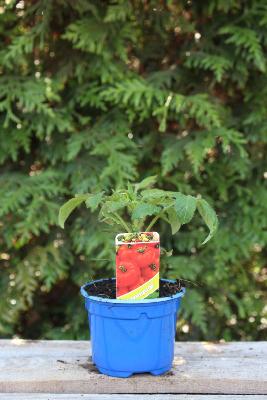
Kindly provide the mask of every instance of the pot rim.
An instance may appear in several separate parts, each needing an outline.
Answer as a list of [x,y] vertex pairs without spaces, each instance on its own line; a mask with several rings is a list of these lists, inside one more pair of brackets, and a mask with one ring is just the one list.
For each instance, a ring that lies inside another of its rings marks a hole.
[[[182,287],[181,291],[172,296],[157,298],[150,299],[132,300],[109,299],[101,298],[103,297],[94,296],[90,296],[85,289],[87,287],[97,282],[108,280],[112,279],[115,280],[115,278],[102,278],[104,279],[100,279],[88,282],[81,286],[80,291],[81,295],[85,298],[94,301],[108,303],[113,303],[123,305],[127,304],[127,305],[131,304],[132,305],[149,305],[152,303],[161,303],[167,301],[168,301],[179,298],[179,297],[183,297],[186,291],[185,287]],[[170,282],[175,282],[175,280],[167,279],[162,279],[163,281]]]

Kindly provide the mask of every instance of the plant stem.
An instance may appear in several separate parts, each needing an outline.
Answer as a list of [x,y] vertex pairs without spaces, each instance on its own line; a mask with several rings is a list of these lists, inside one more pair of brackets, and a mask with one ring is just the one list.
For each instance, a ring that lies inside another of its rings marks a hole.
[[120,224],[126,231],[126,232],[130,233],[131,231],[131,230],[126,223],[120,216],[120,215],[114,212],[114,214],[117,218],[119,220]]
[[157,221],[160,217],[160,215],[158,215],[154,217],[150,223],[145,229],[145,232],[149,232],[153,226]]
[[162,217],[165,211],[169,208],[173,206],[173,204],[170,204],[162,210],[159,214],[155,216],[147,227],[146,226],[145,232],[149,232],[154,225],[157,221],[158,219]]

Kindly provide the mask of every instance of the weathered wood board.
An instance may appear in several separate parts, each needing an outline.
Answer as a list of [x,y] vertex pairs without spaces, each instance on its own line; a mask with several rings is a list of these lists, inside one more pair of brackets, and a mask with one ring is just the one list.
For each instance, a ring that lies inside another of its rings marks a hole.
[[146,374],[136,375],[128,379],[111,378],[99,373],[90,360],[90,343],[85,341],[27,341],[15,339],[0,341],[0,392],[27,393],[47,393],[86,394],[138,393],[149,394],[156,393],[199,394],[267,394],[267,342],[247,342],[225,343],[193,342],[176,343],[173,369],[164,375],[156,377]]
[[24,393],[26,394],[14,393],[0,393],[0,400],[267,400],[267,395],[199,395],[193,394],[189,395],[185,394],[177,395],[174,394],[170,395],[166,394],[154,395],[148,395],[138,394],[134,395],[118,394],[52,394]]

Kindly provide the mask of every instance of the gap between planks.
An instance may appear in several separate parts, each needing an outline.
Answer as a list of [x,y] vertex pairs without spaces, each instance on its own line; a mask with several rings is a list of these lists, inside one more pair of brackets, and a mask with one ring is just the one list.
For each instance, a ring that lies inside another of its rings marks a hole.
[[82,394],[35,394],[31,393],[23,394],[18,393],[8,394],[9,393],[1,394],[0,392],[0,400],[119,400],[185,400],[267,400],[267,395],[137,395],[120,395],[112,394],[108,395],[96,394],[92,395]]

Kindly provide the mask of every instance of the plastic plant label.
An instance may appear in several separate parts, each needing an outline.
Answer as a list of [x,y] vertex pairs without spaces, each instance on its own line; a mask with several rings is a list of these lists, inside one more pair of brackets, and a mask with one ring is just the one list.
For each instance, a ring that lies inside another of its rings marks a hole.
[[115,240],[116,248],[116,299],[128,299],[137,300],[147,298],[155,298],[159,296],[159,275],[160,253],[160,245],[159,234],[156,232],[141,232],[137,233],[121,233],[117,235]]

